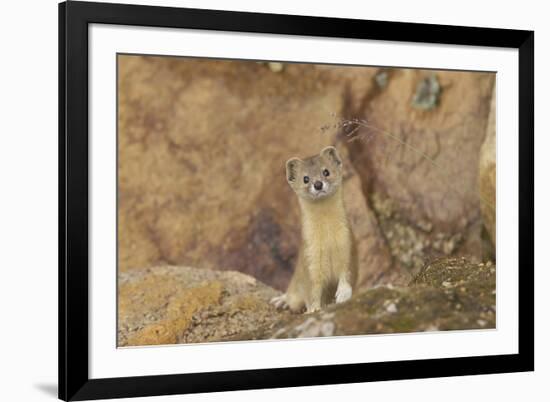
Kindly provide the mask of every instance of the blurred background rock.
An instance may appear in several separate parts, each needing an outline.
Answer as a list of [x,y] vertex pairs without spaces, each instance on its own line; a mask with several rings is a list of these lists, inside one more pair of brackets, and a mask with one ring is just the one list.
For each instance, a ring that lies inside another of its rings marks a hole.
[[[330,143],[337,146],[345,158],[345,194],[348,213],[359,242],[360,266],[359,286],[366,288],[385,283],[406,284],[428,262],[442,256],[463,256],[474,263],[494,258],[495,130],[493,95],[496,76],[490,73],[234,61],[118,55],[118,253],[120,274],[167,264],[244,272],[272,287],[283,291],[291,276],[298,249],[300,230],[298,204],[285,179],[285,161],[292,156],[307,157]],[[339,119],[366,119],[366,125],[338,124]],[[403,146],[396,138],[415,148]]]

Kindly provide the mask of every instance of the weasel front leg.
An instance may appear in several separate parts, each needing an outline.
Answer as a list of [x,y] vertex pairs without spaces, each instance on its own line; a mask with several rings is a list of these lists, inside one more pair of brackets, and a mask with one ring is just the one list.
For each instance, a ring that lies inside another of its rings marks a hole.
[[321,308],[321,296],[316,296],[322,292],[318,290],[314,288],[315,289],[312,289],[312,299],[308,305],[307,306],[306,313],[313,313],[320,310]]
[[340,277],[337,288],[335,296],[335,299],[336,303],[341,303],[345,302],[351,298],[352,294],[352,287],[347,279],[345,275],[344,275]]
[[310,269],[309,273],[311,278],[311,287],[310,296],[306,306],[307,310],[306,313],[313,313],[321,309],[322,298],[323,290],[323,286],[321,277],[320,273],[313,269]]

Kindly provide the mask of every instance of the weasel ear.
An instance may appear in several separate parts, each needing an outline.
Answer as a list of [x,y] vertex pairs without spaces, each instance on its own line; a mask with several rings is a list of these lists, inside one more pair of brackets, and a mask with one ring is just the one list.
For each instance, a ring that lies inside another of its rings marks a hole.
[[286,173],[288,183],[293,182],[296,180],[298,168],[302,162],[299,158],[290,158],[286,163]]
[[334,162],[337,166],[341,166],[342,165],[342,161],[339,154],[334,146],[327,146],[321,151],[320,156],[325,157]]

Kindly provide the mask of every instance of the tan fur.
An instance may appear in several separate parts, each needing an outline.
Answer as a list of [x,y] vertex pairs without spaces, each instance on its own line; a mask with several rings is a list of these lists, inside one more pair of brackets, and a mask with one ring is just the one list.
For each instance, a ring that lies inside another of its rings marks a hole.
[[[334,147],[326,147],[319,155],[303,160],[293,158],[287,162],[287,179],[290,185],[298,196],[301,214],[302,234],[302,241],[295,271],[285,295],[273,299],[273,303],[278,306],[287,306],[293,311],[301,311],[305,307],[308,312],[313,312],[332,302],[344,302],[350,298],[357,279],[357,256],[355,240],[344,208],[342,182],[342,162]],[[314,182],[322,182],[326,192],[313,190]],[[310,183],[303,183],[303,176],[308,176]],[[327,178],[323,173],[325,169],[331,172]]]

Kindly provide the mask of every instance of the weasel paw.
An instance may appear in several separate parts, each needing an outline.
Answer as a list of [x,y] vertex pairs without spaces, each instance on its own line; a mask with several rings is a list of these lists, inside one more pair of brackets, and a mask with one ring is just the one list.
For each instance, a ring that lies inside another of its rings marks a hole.
[[282,295],[274,297],[270,300],[270,303],[276,307],[278,309],[284,309],[288,308],[288,304],[286,298],[286,294],[282,294]]
[[346,283],[341,283],[338,287],[336,292],[335,299],[336,303],[342,303],[347,301],[351,298],[352,294],[352,289],[350,285]]
[[313,304],[309,306],[308,306],[306,310],[306,314],[311,314],[316,312],[320,310],[321,310],[321,306],[317,304]]

